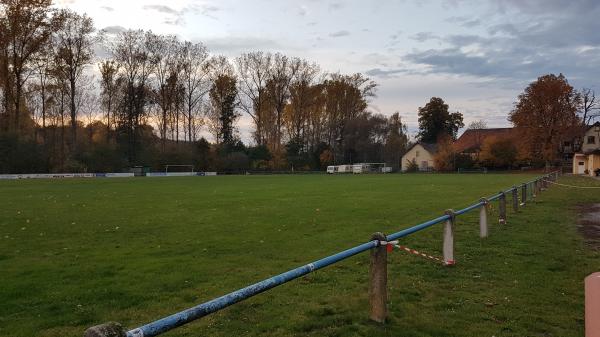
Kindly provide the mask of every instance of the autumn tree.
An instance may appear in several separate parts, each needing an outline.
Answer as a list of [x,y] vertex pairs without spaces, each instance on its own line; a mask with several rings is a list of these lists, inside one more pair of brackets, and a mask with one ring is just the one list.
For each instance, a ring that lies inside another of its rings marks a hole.
[[234,123],[241,116],[236,112],[238,91],[237,88],[237,81],[231,68],[225,58],[221,58],[213,63],[214,69],[214,77],[209,94],[210,100],[210,104],[208,116],[209,124],[217,144],[222,144],[227,147],[233,145],[235,138],[235,128]]
[[366,111],[369,99],[375,96],[377,84],[361,74],[358,73],[353,75],[332,74],[329,79],[324,82],[323,87],[325,98],[324,104],[326,124],[325,137],[327,144],[333,146],[340,142],[343,142],[343,136],[345,132],[345,128],[349,120],[356,118]]
[[285,128],[288,133],[289,139],[298,139],[307,146],[311,145],[311,133],[312,129],[310,123],[311,119],[311,115],[320,115],[319,106],[322,91],[322,87],[319,84],[319,80],[320,68],[315,64],[301,59],[298,64],[298,68],[289,88],[289,102],[284,112],[284,118]]
[[519,96],[514,109],[509,115],[509,119],[515,126],[519,133],[519,144],[531,159],[543,161],[549,165],[558,158],[559,146],[571,128],[580,124],[581,121],[577,115],[577,110],[581,101],[580,97],[562,74],[558,75],[550,74],[540,77],[529,85]]
[[457,134],[459,129],[464,126],[462,114],[459,112],[449,113],[449,106],[440,98],[436,97],[432,97],[428,103],[423,107],[419,107],[418,112],[419,130],[418,137],[422,142],[429,143],[436,143],[439,137],[449,136],[452,139],[456,139]]
[[441,133],[438,138],[437,145],[437,151],[434,156],[434,167],[436,171],[449,172],[455,170],[455,165],[456,153],[453,146],[453,141],[452,136],[446,133]]

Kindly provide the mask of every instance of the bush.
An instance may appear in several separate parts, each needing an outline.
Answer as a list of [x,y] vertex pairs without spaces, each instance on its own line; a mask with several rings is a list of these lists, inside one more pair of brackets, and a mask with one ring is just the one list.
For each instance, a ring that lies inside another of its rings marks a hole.
[[480,155],[480,160],[486,167],[497,168],[511,168],[515,166],[518,155],[518,150],[512,139],[498,139],[490,137],[484,141]]
[[419,171],[419,167],[415,159],[408,161],[408,165],[405,172],[412,173],[418,172]]

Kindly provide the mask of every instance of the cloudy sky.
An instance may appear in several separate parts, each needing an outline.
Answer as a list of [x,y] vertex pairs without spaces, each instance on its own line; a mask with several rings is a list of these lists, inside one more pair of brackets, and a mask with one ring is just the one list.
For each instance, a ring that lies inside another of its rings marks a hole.
[[[595,88],[600,78],[600,0],[363,0],[329,1],[307,0],[168,0],[60,0],[59,4],[90,15],[98,28],[113,31],[132,28],[150,29],[154,32],[176,34],[184,39],[203,42],[214,53],[234,57],[243,52],[257,50],[282,52],[291,56],[300,56],[319,63],[325,71],[346,73],[363,72],[380,84],[377,96],[371,103],[371,110],[389,115],[397,110],[414,134],[417,126],[417,109],[434,96],[442,97],[452,109],[464,113],[466,124],[473,120],[485,119],[490,127],[508,126],[506,118],[517,96],[530,81],[545,73],[564,73],[575,88],[588,87]],[[241,122],[242,134],[246,140],[250,122],[245,117]]]

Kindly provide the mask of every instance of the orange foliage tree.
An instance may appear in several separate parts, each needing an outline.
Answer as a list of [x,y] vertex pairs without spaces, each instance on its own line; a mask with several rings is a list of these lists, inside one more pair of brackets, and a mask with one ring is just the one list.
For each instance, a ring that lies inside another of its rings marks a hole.
[[486,167],[501,168],[510,168],[516,165],[518,154],[518,150],[513,140],[509,138],[503,138],[489,137],[483,142],[480,154],[480,160]]
[[517,128],[519,135],[519,150],[534,161],[545,162],[548,166],[558,158],[560,142],[564,140],[570,128],[579,124],[580,120],[576,113],[580,102],[580,96],[563,75],[548,74],[540,77],[534,82],[529,85],[519,97],[514,109],[510,114],[509,119]]

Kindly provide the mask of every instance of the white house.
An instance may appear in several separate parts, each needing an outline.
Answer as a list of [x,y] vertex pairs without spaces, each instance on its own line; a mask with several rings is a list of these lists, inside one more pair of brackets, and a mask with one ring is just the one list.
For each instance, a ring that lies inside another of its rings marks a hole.
[[600,172],[600,122],[596,122],[596,123],[588,127],[583,137],[581,145],[581,153],[575,153],[573,159],[573,174],[586,174],[591,176],[595,176],[597,171]]
[[402,171],[405,172],[408,170],[412,163],[416,163],[419,171],[432,171],[434,167],[434,157],[437,152],[437,145],[428,143],[418,142],[408,149],[408,150],[404,155],[401,162],[402,166]]

